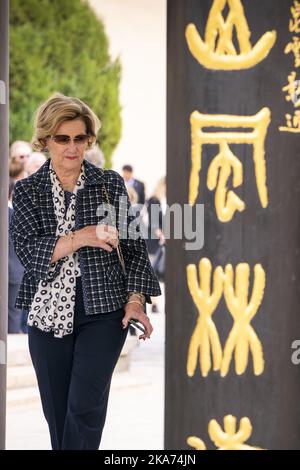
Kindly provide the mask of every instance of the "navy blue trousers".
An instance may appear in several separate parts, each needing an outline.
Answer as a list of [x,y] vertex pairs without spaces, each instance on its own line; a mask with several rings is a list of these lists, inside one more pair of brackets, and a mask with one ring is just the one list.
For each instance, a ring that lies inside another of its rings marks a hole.
[[121,321],[124,315],[124,308],[109,313],[86,316],[83,301],[81,280],[80,276],[76,280],[76,295],[74,317],[74,328],[73,333],[62,338],[55,338],[52,332],[48,333],[43,332],[35,327],[28,327],[29,349],[36,374],[42,403],[43,411],[49,426],[52,448],[56,450],[98,450],[106,417],[109,393],[112,374],[125,341],[128,329],[123,329]]

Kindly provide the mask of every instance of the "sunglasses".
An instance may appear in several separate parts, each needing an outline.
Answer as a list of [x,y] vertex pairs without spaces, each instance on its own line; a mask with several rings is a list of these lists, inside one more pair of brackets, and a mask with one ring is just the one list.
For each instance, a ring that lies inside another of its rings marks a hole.
[[71,143],[71,141],[73,141],[75,145],[82,145],[88,142],[90,138],[90,135],[86,134],[81,134],[76,136],[72,139],[70,136],[66,135],[55,135],[49,136],[51,140],[52,140],[56,143],[62,145],[67,145]]

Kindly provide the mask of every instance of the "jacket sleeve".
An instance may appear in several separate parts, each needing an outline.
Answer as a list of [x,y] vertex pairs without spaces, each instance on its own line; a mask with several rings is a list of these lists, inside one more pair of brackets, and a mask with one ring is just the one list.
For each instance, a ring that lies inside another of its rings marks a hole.
[[146,298],[146,302],[151,303],[151,296],[160,296],[161,292],[158,280],[154,272],[149,259],[145,241],[141,234],[140,228],[131,209],[131,205],[124,181],[118,173],[114,172],[118,181],[115,186],[114,205],[116,211],[117,221],[117,227],[119,231],[120,243],[121,249],[124,257],[126,270],[126,286],[127,292],[136,291],[143,293]]
[[26,272],[39,280],[43,280],[50,281],[56,278],[64,261],[64,257],[54,263],[50,263],[56,243],[59,237],[55,235],[43,236],[40,235],[39,219],[38,211],[28,188],[21,181],[16,183],[13,194],[13,214],[11,220],[9,229],[15,252],[24,268]]

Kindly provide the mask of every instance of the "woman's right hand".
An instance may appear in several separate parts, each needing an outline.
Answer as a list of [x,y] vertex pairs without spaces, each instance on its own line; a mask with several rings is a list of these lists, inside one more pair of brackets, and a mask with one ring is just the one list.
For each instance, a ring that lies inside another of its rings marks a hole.
[[76,249],[87,246],[94,247],[98,247],[110,252],[119,245],[119,241],[118,234],[118,230],[113,226],[101,224],[97,225],[93,225],[87,226],[75,231],[74,242],[74,246]]

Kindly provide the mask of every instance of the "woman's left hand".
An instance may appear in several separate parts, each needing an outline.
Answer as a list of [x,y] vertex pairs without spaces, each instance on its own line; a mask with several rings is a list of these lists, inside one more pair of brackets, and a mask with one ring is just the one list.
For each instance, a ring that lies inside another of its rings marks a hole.
[[142,306],[137,303],[130,303],[125,305],[125,314],[122,320],[123,328],[127,328],[129,320],[131,319],[139,321],[143,325],[145,329],[145,333],[139,336],[139,339],[144,339],[149,338],[153,331],[153,328],[150,322],[148,317],[145,313]]

